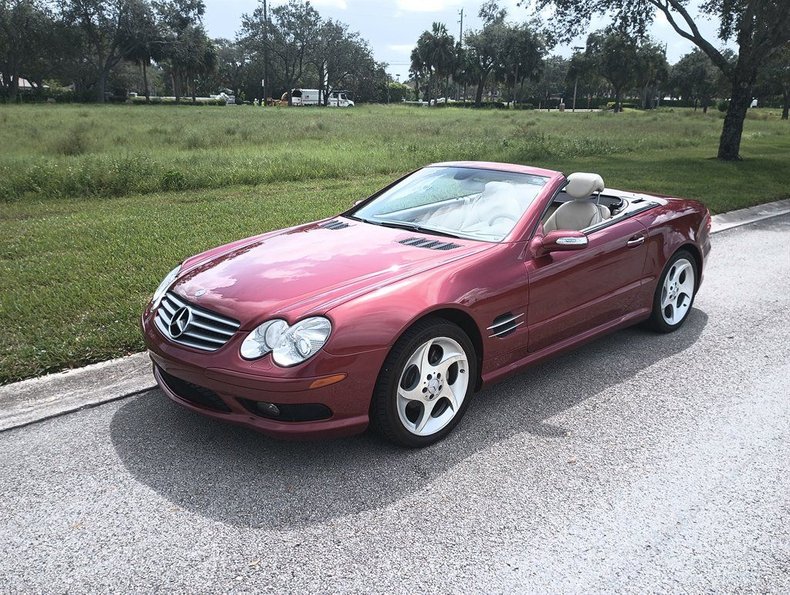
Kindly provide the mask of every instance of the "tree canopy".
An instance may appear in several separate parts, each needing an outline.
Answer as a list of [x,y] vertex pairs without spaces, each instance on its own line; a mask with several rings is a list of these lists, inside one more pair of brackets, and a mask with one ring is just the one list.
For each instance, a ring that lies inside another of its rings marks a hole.
[[738,48],[735,60],[728,60],[724,51],[717,48],[717,40],[707,38],[703,35],[687,0],[634,0],[627,2],[616,0],[536,0],[537,8],[556,7],[552,29],[559,39],[569,40],[585,29],[594,15],[605,14],[613,19],[614,27],[623,33],[643,37],[658,13],[662,14],[677,34],[695,44],[725,76],[730,84],[730,104],[725,118],[717,157],[723,160],[739,159],[740,144],[746,112],[751,102],[752,92],[760,71],[790,40],[790,11],[787,0],[703,0],[699,6],[700,12],[718,19],[718,41],[732,41]]

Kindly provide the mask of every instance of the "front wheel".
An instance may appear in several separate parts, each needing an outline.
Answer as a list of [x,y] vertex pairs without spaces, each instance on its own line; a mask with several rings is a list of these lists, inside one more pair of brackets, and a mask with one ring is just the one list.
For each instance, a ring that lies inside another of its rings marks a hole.
[[410,447],[427,446],[445,437],[459,421],[467,407],[474,387],[477,370],[477,361],[473,346],[467,335],[456,325],[440,319],[429,319],[417,323],[403,334],[387,357],[378,378],[371,405],[371,423],[380,433],[397,444]]
[[653,309],[649,323],[654,330],[665,333],[672,332],[680,328],[688,317],[694,300],[696,288],[696,260],[690,253],[684,250],[679,250],[669,260],[659,281],[654,297]]

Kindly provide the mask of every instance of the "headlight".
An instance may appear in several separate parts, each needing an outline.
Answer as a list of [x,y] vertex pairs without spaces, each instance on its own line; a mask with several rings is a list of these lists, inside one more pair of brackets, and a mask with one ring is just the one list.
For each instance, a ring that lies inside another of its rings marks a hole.
[[152,307],[157,307],[162,298],[173,282],[174,282],[180,271],[182,265],[179,265],[169,273],[167,275],[160,284],[155,291],[152,298]]
[[275,319],[265,322],[250,333],[243,342],[240,351],[242,357],[249,360],[257,359],[271,352],[275,363],[284,367],[289,367],[300,363],[315,355],[327,341],[331,331],[331,322],[323,317],[312,317],[303,320],[289,327],[286,321],[279,319]]

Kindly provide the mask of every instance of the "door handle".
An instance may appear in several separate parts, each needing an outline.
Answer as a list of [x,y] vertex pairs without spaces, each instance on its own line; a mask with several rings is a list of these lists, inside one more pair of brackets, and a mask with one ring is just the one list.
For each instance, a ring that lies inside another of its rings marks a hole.
[[645,235],[639,234],[640,235],[633,236],[628,240],[626,245],[629,247],[635,247],[640,245],[644,243],[646,239]]

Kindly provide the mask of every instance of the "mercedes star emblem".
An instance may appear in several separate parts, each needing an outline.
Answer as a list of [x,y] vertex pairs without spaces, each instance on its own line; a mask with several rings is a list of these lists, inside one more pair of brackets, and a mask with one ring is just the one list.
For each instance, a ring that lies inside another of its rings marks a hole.
[[183,307],[175,312],[169,324],[169,332],[172,338],[175,339],[181,336],[187,329],[191,321],[192,314],[188,307]]

